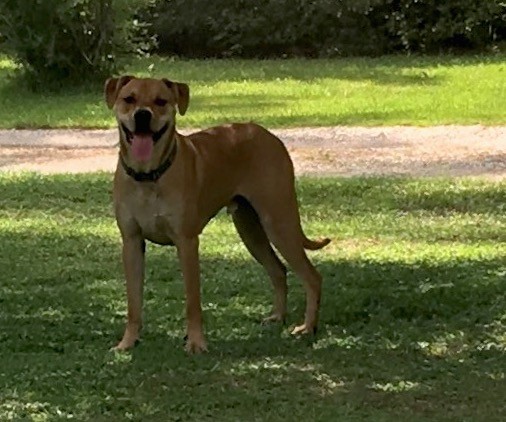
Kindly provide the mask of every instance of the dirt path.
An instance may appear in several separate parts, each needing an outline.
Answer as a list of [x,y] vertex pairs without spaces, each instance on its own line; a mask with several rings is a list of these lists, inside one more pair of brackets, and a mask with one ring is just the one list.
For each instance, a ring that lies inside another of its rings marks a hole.
[[[272,131],[285,142],[293,159],[297,174],[317,174],[349,176],[358,175],[383,175],[387,174],[425,176],[482,176],[498,179],[506,179],[506,126],[488,127],[478,126],[442,126],[426,128],[408,127],[387,127],[365,128],[358,127],[298,128]],[[117,157],[117,130],[40,130],[36,131],[22,130],[0,131],[0,171],[11,171],[30,170],[45,173],[70,172],[111,171],[115,168]]]

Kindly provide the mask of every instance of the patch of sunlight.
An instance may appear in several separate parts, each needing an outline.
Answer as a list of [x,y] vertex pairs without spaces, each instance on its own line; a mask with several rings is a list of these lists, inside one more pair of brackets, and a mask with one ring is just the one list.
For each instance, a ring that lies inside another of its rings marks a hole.
[[23,312],[16,314],[12,314],[9,316],[13,319],[22,321],[23,320],[32,320],[33,318],[37,318],[43,321],[53,322],[55,323],[64,321],[64,319],[70,316],[60,309],[56,309],[52,307],[47,308],[43,308],[31,309],[30,313]]
[[210,303],[203,303],[202,306],[202,310],[205,311],[215,311],[219,309],[219,305],[218,304],[209,302]]
[[232,366],[230,369],[230,374],[242,375],[246,375],[253,371],[264,370],[282,370],[287,371],[291,365],[289,363],[284,361],[278,362],[270,358],[265,358],[265,359],[254,361],[241,361],[234,364]]
[[110,322],[116,323],[115,318],[124,319],[126,314],[126,305],[125,301],[121,296],[116,298],[108,298],[107,309],[110,310]]
[[506,380],[506,373],[503,371],[498,371],[496,372],[485,372],[486,376],[492,380],[497,381],[502,381]]
[[[85,290],[93,292],[98,292],[106,290],[115,290],[119,288],[123,288],[122,283],[123,278],[120,272],[117,277],[118,278],[100,279],[88,280],[85,286],[83,286]],[[121,282],[117,281],[121,280]],[[119,266],[119,261],[118,264]]]
[[461,242],[414,241],[407,241],[395,239],[383,239],[373,242],[369,239],[356,238],[351,240],[333,241],[319,253],[329,254],[342,259],[352,259],[371,260],[377,262],[393,262],[414,263],[422,261],[429,261],[433,263],[472,259],[475,260],[483,257],[489,260],[506,257],[506,243],[502,244],[495,242],[477,242],[472,244]]
[[421,341],[417,342],[418,346],[426,355],[434,357],[439,357],[456,356],[468,350],[470,346],[466,341],[465,335],[463,331],[459,331],[452,333],[447,333],[436,337],[431,341]]
[[39,314],[42,318],[46,320],[57,321],[62,321],[68,316],[63,313],[61,309],[56,309],[52,307],[50,307],[45,309],[41,309]]
[[244,261],[248,262],[252,259],[250,255],[243,244],[239,241],[232,240],[228,238],[223,238],[215,240],[210,240],[207,238],[202,238],[200,241],[200,254],[203,259],[212,259],[217,257],[223,260],[229,259],[230,260]]
[[7,56],[3,55],[0,55],[0,70],[5,70],[3,69],[9,70],[13,70],[19,68],[20,66],[15,63],[12,59]]
[[123,351],[117,351],[113,350],[106,356],[106,365],[109,367],[120,367],[131,364],[133,361],[133,353],[126,353]]
[[387,392],[391,392],[398,393],[413,390],[419,389],[421,385],[417,382],[413,382],[408,380],[400,380],[400,381],[384,383],[379,383],[375,382],[368,385],[368,389],[369,388],[376,391]]
[[336,335],[328,332],[326,337],[318,339],[313,345],[313,349],[326,349],[333,348],[354,349],[359,348],[362,341],[361,336],[356,336],[346,335],[346,333],[342,333],[342,335]]
[[25,218],[17,220],[9,219],[0,219],[0,232],[15,234],[29,233],[30,235],[39,234],[47,234],[58,233],[58,236],[66,235],[71,236],[86,235],[101,238],[108,239],[112,237],[118,237],[118,232],[117,227],[108,220],[104,221],[88,221],[83,225],[79,220],[73,219],[69,220],[47,217],[49,218]]
[[445,283],[433,283],[425,281],[421,281],[419,286],[418,287],[421,293],[427,293],[432,290],[438,289],[440,290],[442,289],[446,289],[455,287],[455,285],[453,282]]
[[459,331],[452,333],[447,333],[436,337],[431,341],[419,341],[418,346],[423,352],[429,356],[444,357],[450,356],[460,358],[459,361],[463,361],[461,357],[463,353],[472,349],[479,351],[487,350],[494,350],[500,352],[506,352],[506,334],[504,326],[502,322],[498,321],[484,327],[492,331],[487,333],[487,338],[477,343],[469,344],[463,331]]
[[321,372],[317,372],[313,375],[313,379],[316,381],[322,396],[330,395],[339,389],[344,389],[345,385],[344,381],[338,380],[333,379],[332,377],[325,373]]
[[392,341],[391,339],[385,338],[382,341],[383,344],[386,350],[396,350],[401,346],[401,342],[399,341]]
[[498,319],[485,326],[485,328],[490,330],[487,336],[487,339],[482,342],[476,347],[478,351],[487,350],[493,350],[501,352],[506,352],[506,316],[504,315]]
[[37,401],[29,402],[25,402],[14,399],[8,399],[0,403],[0,420],[19,420],[27,418],[32,421],[41,422],[53,420],[57,417],[59,419],[72,419],[75,417],[71,412],[65,411],[57,407],[52,409],[51,404]]
[[297,372],[305,374],[316,383],[314,386],[320,395],[324,396],[332,394],[337,390],[345,387],[345,382],[341,380],[333,378],[327,373],[323,372],[316,366],[312,364],[301,364],[268,358],[252,361],[244,361],[236,363],[230,368],[230,373],[237,375],[247,375],[252,372],[256,372],[264,370],[272,373],[277,371],[280,374]]
[[254,318],[267,314],[270,308],[270,303],[252,303],[252,299],[247,296],[236,296],[229,299],[226,306],[217,307],[219,305],[212,306],[204,305],[206,309],[217,311],[215,315],[229,314],[231,310],[237,311],[242,315]]

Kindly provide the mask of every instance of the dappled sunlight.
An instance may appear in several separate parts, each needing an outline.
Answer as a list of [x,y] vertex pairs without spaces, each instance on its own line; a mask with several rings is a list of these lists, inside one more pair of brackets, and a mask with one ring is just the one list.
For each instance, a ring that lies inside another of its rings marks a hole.
[[485,334],[485,339],[477,348],[477,350],[494,350],[499,351],[506,352],[506,327],[504,323],[506,320],[506,315],[503,314],[498,318],[486,326],[487,330],[488,330]]
[[424,353],[429,356],[442,358],[445,357],[460,359],[459,355],[469,350],[470,346],[463,331],[459,331],[452,333],[447,332],[441,335],[437,335],[430,341],[418,341],[417,344]]
[[[506,244],[498,244],[491,241],[485,241],[480,243],[439,241],[412,241],[393,238],[389,235],[385,239],[351,238],[333,240],[327,248],[326,252],[337,259],[356,259],[369,260],[377,262],[396,262],[410,264],[425,262],[440,263],[469,260],[488,260],[506,257]],[[313,255],[317,257],[323,256],[325,252],[321,251]]]
[[[5,270],[0,289],[1,394],[0,419],[13,415],[49,420],[73,414],[75,419],[131,415],[144,420],[156,419],[167,409],[183,412],[191,406],[193,416],[203,419],[218,412],[227,420],[247,420],[250,415],[240,413],[244,402],[271,409],[273,417],[286,418],[317,400],[319,418],[346,420],[347,414],[336,414],[336,407],[368,416],[382,412],[390,418],[410,414],[434,419],[443,412],[456,419],[473,419],[476,403],[499,413],[504,392],[504,354],[505,348],[504,245],[493,232],[504,225],[503,215],[492,212],[497,202],[494,186],[486,193],[481,182],[465,188],[465,201],[458,194],[458,188],[450,184],[451,200],[436,200],[445,183],[419,182],[418,189],[402,180],[302,180],[299,184],[305,228],[310,237],[328,236],[334,239],[328,247],[309,255],[324,277],[319,330],[315,337],[294,338],[288,331],[304,317],[304,284],[289,271],[288,314],[286,324],[260,324],[271,309],[273,297],[270,280],[241,243],[229,216],[222,212],[204,231],[201,241],[202,302],[209,353],[189,358],[184,351],[185,303],[184,288],[175,249],[148,244],[144,306],[144,326],[140,344],[127,354],[108,351],[122,336],[126,310],[124,283],[120,260],[120,238],[110,210],[109,175],[46,177],[28,175],[0,177],[5,200],[0,210],[0,266]],[[424,230],[428,220],[437,219],[438,228]],[[453,214],[441,212],[442,208],[452,209],[459,208]],[[395,189],[406,193],[388,196]],[[445,231],[438,241],[433,235]]]
[[293,382],[294,378],[299,380],[305,384],[305,389],[314,391],[316,395],[324,397],[334,394],[340,390],[345,393],[349,387],[348,383],[342,380],[334,378],[322,370],[322,365],[316,365],[309,363],[303,363],[286,361],[286,359],[267,357],[261,360],[242,360],[231,364],[227,370],[231,375],[247,378],[250,374],[267,371],[273,382],[278,384]]
[[319,390],[321,396],[326,396],[334,394],[340,390],[346,393],[347,389],[347,385],[344,381],[337,379],[333,379],[328,373],[318,371],[313,375],[313,379],[316,381],[318,390]]
[[106,359],[106,364],[111,367],[118,367],[118,368],[130,366],[133,360],[133,354],[129,353],[115,351],[111,351],[108,355]]
[[[499,55],[492,58],[476,57],[450,59],[439,57],[414,57],[352,58],[301,60],[180,60],[151,57],[132,63],[124,72],[140,76],[167,77],[190,84],[192,95],[189,113],[179,120],[180,127],[202,128],[222,122],[255,120],[271,127],[285,127],[347,125],[392,125],[407,124],[421,126],[437,124],[499,124],[503,123],[504,95],[497,95],[502,80],[503,56]],[[114,123],[113,117],[102,101],[102,80],[80,87],[69,87],[59,93],[32,93],[22,87],[21,81],[10,78],[14,64],[4,56],[0,60],[0,125],[5,128],[78,127],[111,127]]]
[[338,333],[333,333],[327,329],[326,333],[315,341],[312,347],[316,350],[322,349],[337,348],[351,349],[360,348],[364,346],[361,336],[348,335],[344,332],[340,334]]
[[370,384],[368,387],[373,390],[384,392],[402,393],[403,392],[413,390],[419,390],[421,385],[417,382],[408,381],[400,380],[395,382],[379,383],[375,382]]
[[20,67],[20,66],[15,63],[12,59],[7,56],[0,54],[0,70],[14,70]]
[[[4,219],[0,220],[0,233],[4,234],[19,235],[46,235],[64,236],[92,236],[106,240],[119,240],[119,235],[114,220],[101,218],[90,223],[87,218],[81,218],[73,216],[68,218],[61,216],[50,215],[42,213],[34,213],[35,215],[30,218],[19,218],[15,220],[11,219],[6,220]],[[84,221],[87,224],[83,225]]]
[[49,403],[45,402],[32,401],[29,399],[24,400],[18,399],[8,399],[8,400],[0,402],[0,418],[4,420],[18,420],[20,415],[29,415],[31,420],[42,421],[48,421],[55,417],[62,419],[73,419],[74,415],[72,411],[68,410],[64,410],[58,406],[54,406]]
[[[259,321],[259,316],[263,315],[267,316],[270,309],[269,303],[264,304],[252,302],[250,297],[244,296],[234,296],[227,302],[226,306],[220,306],[217,304],[210,303],[202,305],[204,310],[212,310],[213,314],[213,318],[225,317],[228,319],[235,314],[248,318]],[[268,287],[266,284],[264,287]]]

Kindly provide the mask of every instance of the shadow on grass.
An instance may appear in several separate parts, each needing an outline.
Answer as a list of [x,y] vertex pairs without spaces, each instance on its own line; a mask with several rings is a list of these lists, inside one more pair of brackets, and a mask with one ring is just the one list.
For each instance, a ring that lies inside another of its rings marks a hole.
[[[277,95],[267,96],[263,94],[243,94],[239,95],[227,94],[222,94],[218,97],[209,97],[197,96],[191,100],[193,109],[200,113],[207,113],[212,109],[213,115],[208,117],[209,126],[214,125],[244,121],[244,115],[252,115],[253,119],[255,113],[262,113],[266,110],[272,110],[274,116],[277,110],[284,110],[287,105],[292,105],[294,101],[300,101],[297,97],[288,95]],[[254,109],[251,108],[254,103]]]
[[[205,118],[209,126],[248,121],[252,121],[267,127],[275,126],[279,127],[290,126],[290,122],[297,121],[299,126],[313,127],[347,125],[364,125],[371,126],[379,124],[389,118],[398,115],[398,111],[364,112],[342,113],[338,114],[334,113],[325,114],[320,110],[311,111],[301,114],[282,115],[292,105],[294,100],[288,96],[273,95],[267,100],[262,100],[266,95],[243,95],[252,99],[251,103],[244,102],[237,96],[220,96],[220,104],[216,106],[219,111]],[[202,111],[213,109],[214,105],[206,99],[199,99],[198,109]],[[184,127],[191,127],[191,118],[187,117]],[[268,116],[263,112],[269,110]],[[255,104],[254,110],[250,104]],[[405,110],[408,115],[411,110]],[[249,116],[245,121],[244,115]]]
[[[504,56],[454,56],[446,55],[444,56],[389,56],[378,58],[302,59],[278,60],[192,60],[188,61],[159,57],[134,61],[125,72],[143,76],[168,77],[172,79],[194,83],[212,84],[227,81],[274,81],[287,78],[306,82],[318,79],[327,79],[357,81],[371,81],[378,84],[406,86],[404,85],[436,85],[442,82],[442,77],[427,70],[439,66],[457,66],[461,67],[500,63],[504,62]],[[3,75],[3,82],[0,86],[0,94],[8,97],[21,92],[28,92],[27,82],[21,77],[17,77],[15,72],[8,68],[0,68]],[[91,92],[102,92],[103,80],[79,86],[69,84],[62,86],[59,92],[47,92],[41,86],[41,91],[46,95],[64,96],[85,95]],[[155,71],[151,72],[147,70],[150,64],[154,64]],[[210,67],[211,71],[203,71],[205,66]]]
[[[505,182],[492,183],[485,181],[439,178],[377,177],[331,178],[299,177],[296,182],[299,201],[303,209],[324,209],[332,215],[349,215],[380,212],[390,210],[403,212],[429,211],[437,215],[445,215],[450,213],[503,215],[506,201]],[[112,174],[106,173],[42,176],[35,173],[19,173],[0,177],[0,188],[2,192],[2,201],[0,211],[13,212],[27,210],[70,212],[95,217],[112,216]]]
[[2,202],[0,206],[0,212],[9,212],[22,213],[28,211],[54,212],[61,216],[67,215],[103,218],[105,216],[113,217],[112,198],[113,176],[109,173],[98,173],[83,175],[77,174],[55,175],[50,177],[46,177],[37,173],[12,173],[12,175],[0,175],[0,189],[2,193]]
[[[40,414],[72,414],[79,419],[133,416],[137,419],[158,418],[171,414],[174,418],[195,419],[218,417],[222,420],[248,419],[252,412],[263,420],[284,419],[294,415],[322,420],[338,415],[348,418],[382,420],[394,417],[401,421],[406,412],[420,419],[446,418],[450,419],[497,420],[504,411],[504,329],[504,260],[451,260],[435,265],[423,260],[412,264],[358,260],[329,260],[321,257],[317,264],[325,279],[319,336],[311,340],[291,338],[281,326],[262,327],[258,322],[269,309],[271,300],[268,282],[258,265],[246,257],[222,257],[204,252],[202,260],[204,310],[211,353],[198,357],[187,357],[183,352],[183,289],[174,252],[167,248],[149,247],[145,309],[146,322],[142,343],[131,353],[119,355],[106,351],[122,333],[124,314],[124,296],[119,261],[119,244],[90,236],[53,237],[49,236],[24,237],[2,234],[0,241],[5,252],[0,260],[7,269],[0,288],[0,336],[2,368],[0,372],[0,416],[10,405],[18,416]],[[300,320],[305,301],[299,281],[291,277],[289,326]]]
[[304,207],[315,209],[324,207],[333,212],[349,215],[355,213],[371,212],[391,210],[402,212],[428,211],[437,215],[445,215],[453,213],[470,214],[487,214],[503,216],[506,199],[506,191],[504,182],[491,183],[486,181],[459,179],[435,178],[381,177],[358,177],[354,178],[299,178],[297,183],[300,203]]
[[[145,303],[145,327],[141,344],[129,354],[115,354],[107,351],[120,338],[124,324],[125,304],[119,237],[72,233],[73,224],[93,225],[98,217],[114,226],[110,202],[110,174],[79,176],[54,176],[16,175],[0,177],[2,223],[0,265],[0,417],[52,419],[73,415],[77,420],[167,420],[288,420],[405,420],[406,413],[416,420],[500,420],[505,411],[504,344],[506,297],[504,257],[471,254],[468,260],[447,255],[436,261],[422,255],[415,259],[334,258],[325,250],[312,257],[325,278],[319,335],[313,339],[293,339],[285,326],[261,326],[258,321],[269,312],[272,300],[269,283],[261,269],[237,244],[237,236],[208,237],[202,244],[203,303],[210,354],[188,358],[183,351],[184,301],[182,281],[173,249],[148,246]],[[499,207],[505,202],[503,185],[473,182],[372,179],[302,179],[298,184],[303,213],[331,220],[358,216],[366,221],[381,213],[433,213],[437,216],[459,214],[493,215],[500,221]],[[58,216],[65,231],[9,230],[8,219],[30,218],[35,213]],[[305,298],[300,281],[290,276],[288,326],[301,322]],[[500,236],[489,231],[483,234],[452,229],[447,236],[460,240],[497,241]]]
[[[393,85],[436,85],[442,82],[442,76],[433,74],[430,69],[440,66],[457,66],[461,67],[500,63],[504,61],[503,56],[450,56],[446,55],[438,57],[434,56],[420,57],[391,56],[376,58],[319,59],[269,60],[263,60],[255,61],[256,66],[251,66],[251,61],[243,60],[207,60],[208,65],[212,66],[213,72],[202,72],[202,66],[206,61],[197,62],[193,61],[172,61],[168,59],[152,59],[155,66],[155,76],[166,77],[168,72],[170,78],[192,82],[211,84],[226,81],[274,81],[282,79],[293,79],[306,82],[318,79],[325,79],[359,81],[371,81],[378,84]],[[131,70],[136,73],[146,74],[145,61],[132,64]]]

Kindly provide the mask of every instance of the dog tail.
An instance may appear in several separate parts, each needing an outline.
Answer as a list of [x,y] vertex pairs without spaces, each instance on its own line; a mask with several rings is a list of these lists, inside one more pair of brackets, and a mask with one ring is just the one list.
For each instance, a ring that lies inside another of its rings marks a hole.
[[303,246],[305,249],[312,250],[317,250],[322,248],[329,244],[331,241],[331,239],[327,238],[316,240],[311,240],[304,236],[303,242]]

